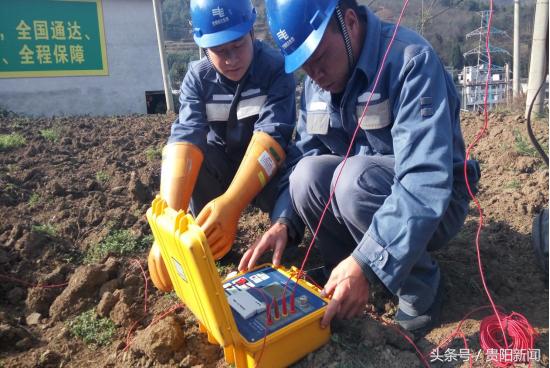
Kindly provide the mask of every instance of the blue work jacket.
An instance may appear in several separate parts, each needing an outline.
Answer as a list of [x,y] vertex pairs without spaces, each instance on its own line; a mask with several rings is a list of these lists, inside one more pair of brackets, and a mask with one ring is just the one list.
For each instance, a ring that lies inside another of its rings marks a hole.
[[[460,126],[460,102],[452,79],[429,43],[419,35],[401,26],[387,58],[377,89],[372,90],[378,70],[396,25],[382,21],[365,7],[361,7],[360,15],[366,23],[366,35],[360,55],[340,100],[336,102],[330,92],[323,90],[308,77],[304,83],[295,144],[289,148],[287,159],[287,172],[291,171],[301,157],[328,154],[345,156],[359,118],[371,93],[372,97],[349,155],[389,155],[395,158],[395,176],[390,195],[374,215],[368,230],[352,254],[369,278],[370,269],[393,293],[399,288],[426,247],[449,204],[454,185],[464,186],[462,167],[465,157],[465,148]],[[281,218],[296,219],[288,190],[280,194],[276,207]],[[472,183],[478,180],[477,164],[472,162]]]
[[185,141],[196,145],[205,153],[207,143],[215,144],[224,149],[231,145],[234,149],[229,154],[230,158],[240,162],[254,131],[261,131],[270,135],[285,149],[290,141],[295,125],[296,116],[295,97],[295,84],[294,77],[285,73],[282,55],[257,39],[254,43],[254,56],[248,71],[236,110],[237,124],[228,132],[228,121],[231,104],[239,84],[226,78],[217,71],[206,57],[198,61],[191,63],[182,83],[179,100],[181,104],[178,117],[172,125],[168,143]]

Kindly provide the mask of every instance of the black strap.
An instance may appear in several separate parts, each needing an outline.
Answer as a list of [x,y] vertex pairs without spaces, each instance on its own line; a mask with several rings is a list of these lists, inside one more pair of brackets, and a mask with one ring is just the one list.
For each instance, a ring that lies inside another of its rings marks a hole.
[[351,44],[351,39],[349,34],[347,30],[343,15],[339,5],[337,5],[335,9],[335,13],[338,26],[341,32],[344,42],[348,58],[349,68],[349,72],[350,76],[353,71],[355,64],[352,45]]

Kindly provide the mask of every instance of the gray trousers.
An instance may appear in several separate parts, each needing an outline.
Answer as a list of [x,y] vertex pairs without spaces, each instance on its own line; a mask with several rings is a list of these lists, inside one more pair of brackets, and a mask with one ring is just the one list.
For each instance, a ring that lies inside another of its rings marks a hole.
[[[207,152],[204,152],[204,159],[191,197],[190,206],[191,212],[195,218],[207,203],[213,199],[223,194],[229,186],[242,160],[242,156],[236,157],[225,152],[224,148],[209,142],[207,145]],[[260,210],[269,214],[273,207],[275,202],[278,190],[278,184],[280,176],[276,174],[253,200],[252,204]]]
[[[331,204],[328,209],[318,233],[316,244],[327,267],[330,271],[341,261],[349,256],[368,230],[375,212],[379,209],[390,194],[394,178],[394,158],[390,156],[351,156],[348,160],[339,180]],[[434,234],[408,276],[396,293],[399,299],[399,307],[406,313],[412,315],[421,315],[432,305],[440,280],[440,271],[438,265],[429,252],[444,246],[460,229],[464,222],[468,207],[468,202],[463,195],[455,197],[453,192],[453,199]],[[313,233],[318,225],[319,218],[326,204],[340,168],[343,157],[331,155],[323,155],[303,158],[290,176],[290,192],[295,210]]]

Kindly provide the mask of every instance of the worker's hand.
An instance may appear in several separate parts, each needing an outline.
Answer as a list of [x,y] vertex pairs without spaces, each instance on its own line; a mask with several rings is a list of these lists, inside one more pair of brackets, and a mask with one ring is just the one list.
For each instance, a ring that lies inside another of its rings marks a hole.
[[350,256],[337,265],[331,273],[330,277],[321,294],[324,297],[332,295],[332,298],[329,303],[321,322],[321,327],[325,328],[329,325],[331,320],[336,316],[341,319],[347,319],[352,318],[360,314],[364,309],[369,297],[369,284],[363,273],[358,263]]
[[261,238],[257,239],[253,245],[246,251],[242,258],[238,267],[239,271],[243,271],[253,268],[259,257],[267,251],[269,250],[273,250],[273,254],[272,263],[276,266],[280,265],[283,252],[287,244],[288,237],[287,232],[287,225],[280,223],[275,223]]
[[230,251],[232,245],[235,239],[237,230],[238,220],[240,213],[232,206],[230,201],[226,200],[223,195],[209,202],[202,210],[197,217],[196,221],[201,227],[205,234],[214,259],[217,260],[221,258]]

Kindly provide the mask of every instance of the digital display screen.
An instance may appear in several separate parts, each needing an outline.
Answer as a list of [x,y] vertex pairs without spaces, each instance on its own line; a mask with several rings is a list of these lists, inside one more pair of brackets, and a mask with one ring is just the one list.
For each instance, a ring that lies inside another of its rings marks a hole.
[[281,297],[283,292],[283,288],[280,284],[276,283],[272,283],[264,287],[263,288],[264,291],[270,296],[276,299],[277,301]]

